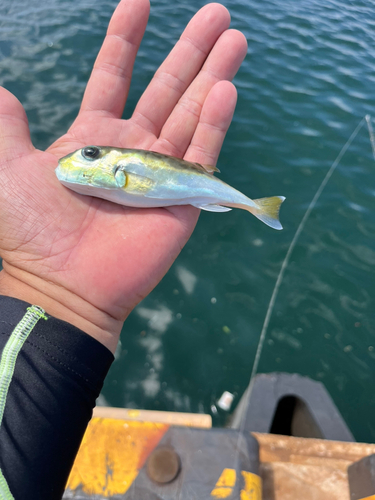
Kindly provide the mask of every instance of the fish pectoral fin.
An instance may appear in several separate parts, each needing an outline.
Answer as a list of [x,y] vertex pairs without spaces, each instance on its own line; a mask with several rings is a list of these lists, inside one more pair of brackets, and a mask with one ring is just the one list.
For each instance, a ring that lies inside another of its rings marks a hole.
[[117,169],[115,173],[115,177],[116,183],[119,188],[123,188],[126,184],[126,175],[122,169]]
[[214,204],[208,204],[204,205],[200,204],[194,204],[192,205],[200,209],[213,212],[227,212],[233,210],[230,208]]
[[116,177],[116,181],[120,187],[129,193],[143,195],[147,195],[148,192],[155,186],[156,182],[148,177],[136,174],[125,170],[121,168],[117,170],[115,177]]

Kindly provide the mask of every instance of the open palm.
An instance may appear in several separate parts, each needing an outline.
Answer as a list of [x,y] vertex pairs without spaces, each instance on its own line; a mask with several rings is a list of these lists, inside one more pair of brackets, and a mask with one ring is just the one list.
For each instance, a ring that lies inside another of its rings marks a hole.
[[123,0],[115,11],[86,89],[79,114],[69,131],[44,152],[35,149],[31,143],[25,111],[15,97],[4,89],[0,89],[0,172],[2,188],[0,194],[0,248],[4,269],[1,274],[0,292],[39,304],[51,314],[71,322],[95,337],[114,350],[123,322],[133,307],[148,294],[164,275],[189,237],[196,223],[199,211],[189,206],[154,209],[137,209],[124,207],[99,199],[77,195],[60,185],[54,173],[58,158],[86,145],[94,145],[148,149],[206,164],[215,164],[235,107],[236,92],[229,80],[233,78],[246,52],[246,41],[241,33],[228,29],[230,18],[225,8],[217,4],[206,5],[190,22],[176,46],[159,69],[141,98],[130,121],[121,119],[129,89],[134,60],[146,26],[149,10],[148,0]]

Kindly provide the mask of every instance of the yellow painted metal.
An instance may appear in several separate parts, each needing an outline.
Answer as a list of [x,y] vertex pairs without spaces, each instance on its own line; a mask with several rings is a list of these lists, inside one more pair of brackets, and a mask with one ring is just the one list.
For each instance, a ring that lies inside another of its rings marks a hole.
[[240,500],[261,500],[262,496],[262,491],[261,478],[257,475],[253,473],[245,471],[240,471],[244,479],[245,484],[244,489],[241,490],[240,495]]
[[125,494],[128,489],[137,476],[149,454],[157,445],[170,426],[159,423],[131,421],[123,421],[115,419],[108,419],[92,418],[82,442],[66,487],[73,491],[78,488],[88,495],[100,494],[106,498],[118,494]]
[[[244,487],[240,493],[240,500],[261,500],[262,489],[260,476],[247,471],[240,471],[244,480]],[[211,496],[218,499],[228,498],[232,494],[236,481],[236,473],[235,469],[225,468],[211,493]]]
[[369,496],[358,500],[375,500],[375,495],[373,495]]
[[219,479],[216,484],[215,488],[212,490],[211,495],[212,497],[220,499],[226,498],[230,496],[232,492],[236,482],[236,470],[227,468],[223,470],[223,471]]

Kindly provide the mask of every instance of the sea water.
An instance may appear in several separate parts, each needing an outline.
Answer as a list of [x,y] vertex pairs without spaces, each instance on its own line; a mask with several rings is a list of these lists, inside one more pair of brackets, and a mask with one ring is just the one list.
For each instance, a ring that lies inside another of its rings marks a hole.
[[[211,413],[217,426],[225,421],[217,412],[217,402],[224,390],[234,394],[233,409],[248,383],[263,322],[280,267],[300,221],[328,169],[364,114],[374,114],[375,92],[374,34],[375,16],[372,0],[343,1],[329,0],[230,0],[223,2],[232,14],[232,27],[243,31],[249,43],[248,55],[234,81],[239,91],[238,105],[218,162],[222,179],[254,198],[281,194],[287,198],[281,209],[282,232],[273,231],[246,213],[238,210],[223,214],[202,213],[196,231],[162,282],[132,313],[125,323],[115,361],[104,386],[100,402],[112,406]],[[341,161],[311,214],[292,254],[272,312],[259,364],[259,372],[283,371],[307,376],[324,383],[357,440],[375,442],[375,167],[368,134],[364,126]],[[93,0],[52,0],[42,5],[36,0],[0,2],[0,84],[15,94],[26,108],[35,147],[46,148],[69,127],[77,113],[83,92],[116,2]],[[129,117],[152,75],[176,42],[185,24],[205,2],[194,0],[172,3],[166,0],[152,0],[149,24],[137,58],[131,89],[124,116]]]

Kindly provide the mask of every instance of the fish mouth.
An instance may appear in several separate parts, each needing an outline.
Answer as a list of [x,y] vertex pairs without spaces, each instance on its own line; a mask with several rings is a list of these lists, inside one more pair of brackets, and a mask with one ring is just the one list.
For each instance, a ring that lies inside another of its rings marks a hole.
[[95,193],[100,193],[104,198],[104,193],[113,190],[113,186],[100,186],[96,185],[92,178],[84,173],[78,173],[69,169],[65,168],[59,164],[55,169],[55,173],[57,178],[62,185],[68,188],[77,193],[85,195],[95,196]]
[[73,180],[69,178],[72,176],[68,174],[72,174],[71,173],[62,168],[60,164],[59,164],[55,170],[55,172],[57,179],[61,182],[68,182]]
[[55,170],[55,173],[57,178],[61,183],[65,185],[80,184],[87,184],[87,180],[85,179],[80,179],[74,171],[69,170],[65,169],[59,164]]

